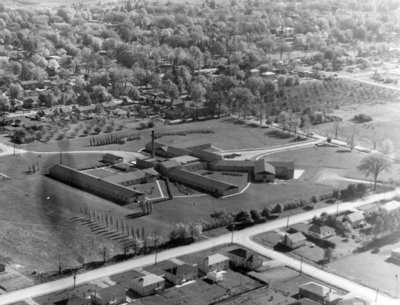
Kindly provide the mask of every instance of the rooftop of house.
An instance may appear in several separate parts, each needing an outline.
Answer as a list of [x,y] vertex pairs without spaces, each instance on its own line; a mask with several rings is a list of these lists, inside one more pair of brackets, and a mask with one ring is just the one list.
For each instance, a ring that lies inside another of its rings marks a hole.
[[208,265],[211,265],[215,264],[229,260],[229,258],[221,254],[218,253],[208,256]]
[[147,274],[143,276],[133,279],[130,280],[130,281],[140,285],[143,287],[151,285],[158,283],[165,282],[165,280],[163,277],[153,274]]
[[299,289],[302,290],[313,293],[313,294],[324,298],[325,297],[331,292],[331,289],[325,286],[313,282],[309,282],[299,286]]
[[349,214],[344,217],[351,222],[355,222],[364,220],[365,218],[363,214],[364,213],[358,212],[353,212]]
[[164,271],[171,274],[176,275],[186,274],[190,273],[195,272],[197,271],[197,267],[186,263],[180,264],[173,263],[171,267],[165,269]]
[[70,297],[70,298],[53,303],[56,305],[87,305],[91,304],[91,300],[90,299],[86,299],[76,295],[74,295]]
[[291,241],[293,242],[297,242],[306,240],[305,236],[300,232],[295,232],[297,233],[290,234],[286,234],[287,238]]
[[310,231],[320,234],[331,232],[333,231],[334,233],[335,229],[334,228],[324,225],[325,226],[321,226],[314,224],[309,228],[309,232]]

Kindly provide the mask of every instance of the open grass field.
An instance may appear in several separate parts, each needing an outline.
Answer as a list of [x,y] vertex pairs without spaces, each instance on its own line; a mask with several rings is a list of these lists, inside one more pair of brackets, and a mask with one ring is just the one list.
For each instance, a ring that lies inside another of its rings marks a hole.
[[378,289],[382,292],[395,296],[396,292],[396,275],[400,275],[400,266],[389,262],[387,260],[390,256],[391,250],[400,246],[400,242],[392,245],[388,245],[381,248],[379,253],[372,254],[371,252],[366,252],[358,254],[354,254],[332,262],[329,265],[329,269],[348,278],[364,284],[364,285]]
[[[370,141],[371,135],[375,133],[379,135],[382,139],[386,138],[392,140],[397,152],[400,148],[400,124],[398,119],[400,116],[400,102],[373,102],[369,103],[346,106],[332,112],[344,120],[339,125],[338,138],[345,140],[349,138],[355,130],[356,136],[356,143],[368,147],[372,148],[372,145]],[[334,136],[334,132],[335,128],[333,122],[324,124],[313,126],[314,131],[323,135]],[[351,119],[357,114],[365,114],[372,117],[373,121],[361,124],[354,123]]]
[[[249,148],[270,147],[290,143],[294,137],[284,137],[270,129],[249,126],[233,118],[222,118],[220,119],[174,125],[164,125],[157,122],[154,129],[157,132],[181,131],[205,129],[211,129],[216,133],[206,134],[192,134],[184,136],[168,136],[162,137],[162,142],[168,144],[177,143],[206,138],[215,146],[224,150]],[[90,142],[89,137],[81,137],[64,141],[64,146],[63,150],[68,151],[105,150],[116,150],[137,151],[143,148],[150,140],[151,131],[149,129],[140,131],[143,139],[135,141],[128,141],[124,144],[114,144],[98,146],[90,146]],[[34,151],[60,151],[60,141],[50,141],[46,143],[36,141],[28,144],[21,144],[19,148]],[[123,134],[127,131],[121,131]]]

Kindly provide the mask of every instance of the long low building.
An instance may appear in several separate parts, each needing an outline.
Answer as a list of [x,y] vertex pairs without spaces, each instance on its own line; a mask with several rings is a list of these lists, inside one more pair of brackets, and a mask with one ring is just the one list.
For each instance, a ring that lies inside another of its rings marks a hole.
[[197,174],[198,173],[188,171],[177,167],[167,173],[167,176],[171,179],[179,182],[205,191],[218,196],[223,196],[231,194],[238,193],[240,188],[238,186],[204,176]]
[[138,202],[143,202],[145,199],[145,194],[118,184],[108,181],[106,181],[76,169],[63,165],[55,165],[49,169],[49,176],[70,185],[89,192],[122,205]]

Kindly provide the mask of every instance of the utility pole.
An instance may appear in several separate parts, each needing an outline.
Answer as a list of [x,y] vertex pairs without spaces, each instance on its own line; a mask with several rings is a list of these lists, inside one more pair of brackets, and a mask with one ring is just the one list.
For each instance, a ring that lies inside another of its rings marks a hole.
[[300,275],[302,275],[302,270],[303,260],[303,256],[301,256],[300,265]]
[[396,273],[395,277],[396,281],[396,298],[398,298],[398,276]]
[[231,238],[231,244],[233,244],[233,239],[235,227],[235,224],[232,224],[232,229],[231,233],[232,231]]
[[289,221],[290,215],[288,215],[287,220],[287,224],[286,229],[290,228],[289,227]]
[[158,251],[157,245],[158,247],[157,242],[157,233],[155,230],[154,234],[154,238],[155,252],[155,260],[154,264],[156,267],[157,263],[157,259]]
[[336,215],[336,219],[338,217],[339,207],[339,202],[337,199],[336,206],[337,204]]
[[62,163],[62,151],[60,146],[59,158],[60,166]]
[[375,304],[377,304],[378,295],[379,293],[379,289],[376,290]]
[[76,277],[77,271],[73,271],[73,280],[74,282],[73,289],[77,288],[76,287]]

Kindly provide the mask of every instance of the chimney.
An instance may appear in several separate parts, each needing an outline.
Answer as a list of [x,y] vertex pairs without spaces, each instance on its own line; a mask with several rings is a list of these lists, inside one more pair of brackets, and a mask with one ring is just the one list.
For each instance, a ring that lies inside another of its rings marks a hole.
[[151,133],[152,140],[151,155],[152,158],[156,157],[155,156],[155,133],[153,129],[152,131],[152,135]]

